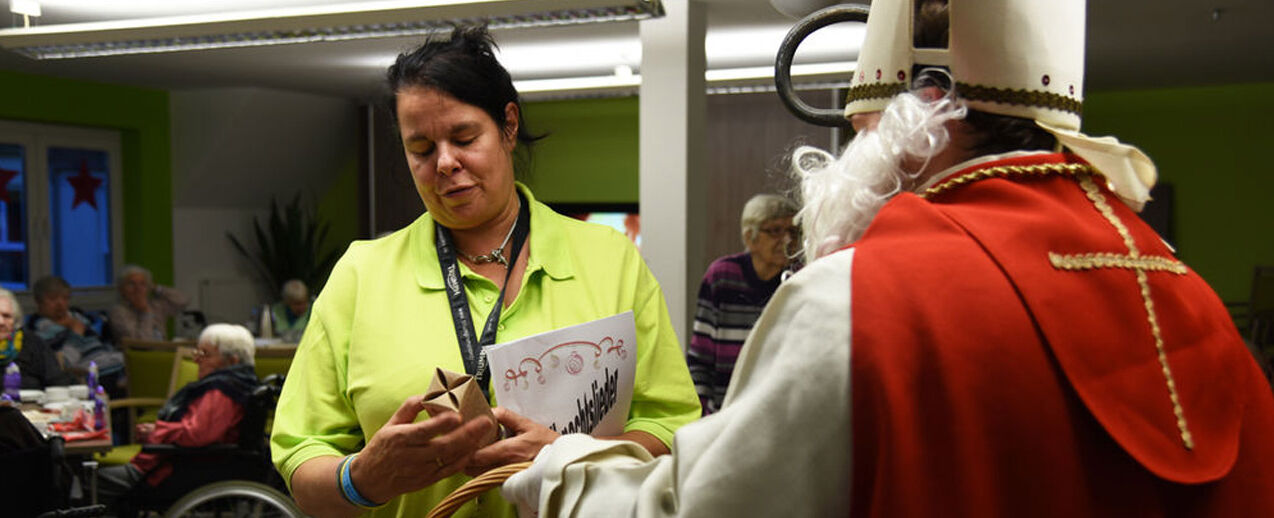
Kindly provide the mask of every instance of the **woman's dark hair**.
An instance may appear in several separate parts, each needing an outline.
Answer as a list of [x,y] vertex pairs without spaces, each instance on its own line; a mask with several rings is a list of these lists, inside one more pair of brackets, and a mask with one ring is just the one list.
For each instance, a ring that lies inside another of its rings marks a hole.
[[[1011,116],[995,114],[970,109],[964,121],[970,126],[975,134],[975,141],[968,150],[976,156],[1002,153],[1017,150],[1053,150],[1057,143],[1055,137],[1041,128],[1032,120]],[[915,6],[915,24],[913,34],[913,45],[918,48],[947,48],[949,36],[948,0],[917,0]],[[913,74],[918,85],[927,80],[936,80],[943,89],[951,89],[949,76],[942,74],[919,74]]]
[[516,137],[519,144],[515,150],[515,172],[525,174],[530,162],[530,146],[545,135],[533,135],[527,130],[518,94],[507,71],[494,56],[495,43],[485,26],[456,26],[448,37],[432,36],[414,50],[400,54],[387,71],[387,85],[390,91],[387,106],[397,129],[397,93],[408,87],[422,87],[436,89],[486,112],[501,131],[506,131],[505,108],[510,101],[518,106],[518,129]]

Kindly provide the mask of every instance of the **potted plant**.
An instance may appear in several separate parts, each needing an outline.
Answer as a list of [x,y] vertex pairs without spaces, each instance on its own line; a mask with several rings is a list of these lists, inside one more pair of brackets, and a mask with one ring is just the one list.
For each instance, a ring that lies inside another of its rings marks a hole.
[[252,265],[266,285],[266,293],[276,296],[283,283],[291,279],[298,279],[304,282],[312,293],[319,293],[339,255],[340,251],[334,248],[321,250],[329,230],[328,222],[319,222],[312,209],[302,204],[299,192],[283,207],[272,196],[269,220],[264,224],[254,217],[255,250],[251,250],[238,238],[231,233],[226,234],[235,247]]

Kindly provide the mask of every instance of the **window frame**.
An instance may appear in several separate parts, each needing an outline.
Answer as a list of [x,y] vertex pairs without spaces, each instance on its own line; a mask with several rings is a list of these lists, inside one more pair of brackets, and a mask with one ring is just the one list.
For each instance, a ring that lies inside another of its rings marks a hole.
[[[51,215],[50,211],[48,153],[50,148],[83,149],[107,153],[108,168],[108,197],[112,254],[112,274],[116,275],[124,263],[123,186],[120,132],[115,130],[0,120],[0,143],[16,144],[24,148],[24,173],[26,204],[26,225],[28,273],[27,286],[15,292],[25,302],[31,302],[30,288],[36,279],[53,273]],[[104,308],[114,302],[116,290],[113,277],[105,285],[72,287],[75,305],[87,308]]]

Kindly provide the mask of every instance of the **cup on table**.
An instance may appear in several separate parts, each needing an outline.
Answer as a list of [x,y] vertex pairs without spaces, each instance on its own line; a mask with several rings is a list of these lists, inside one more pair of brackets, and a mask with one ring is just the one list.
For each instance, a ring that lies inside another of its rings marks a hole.
[[44,391],[32,389],[24,389],[20,391],[20,401],[24,403],[44,404],[46,396]]
[[70,399],[85,400],[89,399],[89,386],[81,384],[79,385],[72,385],[68,387],[67,386]]
[[50,386],[45,388],[46,401],[51,402],[58,402],[70,400],[69,388],[65,386]]

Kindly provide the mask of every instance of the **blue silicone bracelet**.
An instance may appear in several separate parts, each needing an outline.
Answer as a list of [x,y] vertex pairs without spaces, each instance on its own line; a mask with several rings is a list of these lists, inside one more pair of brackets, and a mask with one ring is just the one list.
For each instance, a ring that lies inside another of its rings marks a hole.
[[339,469],[339,479],[342,495],[348,502],[358,507],[368,509],[376,508],[385,505],[384,503],[376,503],[371,501],[360,494],[353,485],[350,473],[350,465],[357,454],[353,454],[344,458]]

